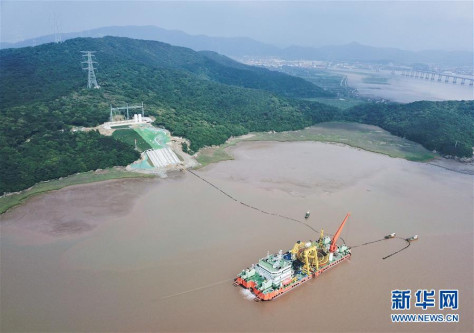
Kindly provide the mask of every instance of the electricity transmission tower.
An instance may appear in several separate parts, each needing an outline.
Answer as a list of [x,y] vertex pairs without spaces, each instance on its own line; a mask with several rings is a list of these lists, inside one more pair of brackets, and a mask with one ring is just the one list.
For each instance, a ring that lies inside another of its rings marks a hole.
[[52,12],[51,17],[51,23],[53,27],[55,44],[56,43],[62,43],[62,39],[61,26],[59,21],[55,12]]
[[97,62],[93,61],[93,59],[95,51],[81,51],[84,60],[87,60],[82,62],[82,64],[87,64],[87,67],[82,69],[88,71],[88,81],[87,88],[89,89],[93,87],[96,89],[100,88],[97,82],[94,70],[95,70],[94,65],[95,64],[97,64]]

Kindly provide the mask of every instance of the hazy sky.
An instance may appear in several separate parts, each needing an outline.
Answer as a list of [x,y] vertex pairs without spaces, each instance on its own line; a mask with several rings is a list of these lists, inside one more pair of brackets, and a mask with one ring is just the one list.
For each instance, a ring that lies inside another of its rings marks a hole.
[[244,36],[279,46],[299,45],[312,46],[349,43],[353,41],[374,46],[394,47],[413,50],[433,49],[466,50],[473,50],[473,1],[268,1],[62,1],[9,1],[1,0],[1,37],[3,42],[13,42],[53,33],[56,25],[61,32],[73,32],[114,25],[155,25],[163,28],[181,30],[190,34],[203,34],[213,36]]

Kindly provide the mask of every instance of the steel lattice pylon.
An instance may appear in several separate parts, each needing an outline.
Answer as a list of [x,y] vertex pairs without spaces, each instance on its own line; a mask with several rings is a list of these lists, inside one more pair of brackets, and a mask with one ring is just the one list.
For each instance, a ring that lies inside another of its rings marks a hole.
[[93,59],[95,51],[81,51],[82,55],[85,59],[87,61],[83,61],[82,64],[87,64],[87,67],[82,69],[88,71],[88,81],[87,88],[90,88],[89,89],[93,87],[97,89],[101,88],[100,87],[97,82],[94,70],[95,70],[94,65],[95,64],[97,64],[97,62],[93,61]]

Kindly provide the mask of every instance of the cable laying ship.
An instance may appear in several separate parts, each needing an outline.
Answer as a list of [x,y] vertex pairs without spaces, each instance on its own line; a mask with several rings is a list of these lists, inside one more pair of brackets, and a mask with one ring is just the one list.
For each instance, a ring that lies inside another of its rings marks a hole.
[[347,214],[331,241],[331,238],[325,235],[322,229],[318,241],[304,243],[300,241],[296,242],[292,249],[285,253],[281,250],[276,254],[268,254],[257,263],[246,269],[241,272],[234,281],[234,285],[239,285],[251,291],[256,297],[255,301],[268,301],[276,298],[328,270],[351,257],[351,250],[348,246],[344,245],[338,247],[336,243],[350,214]]

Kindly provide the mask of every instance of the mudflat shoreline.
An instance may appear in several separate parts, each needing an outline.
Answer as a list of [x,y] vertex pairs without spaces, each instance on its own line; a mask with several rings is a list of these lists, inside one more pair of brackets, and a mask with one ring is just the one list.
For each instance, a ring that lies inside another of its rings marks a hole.
[[[352,123],[329,122],[316,125],[302,130],[286,132],[270,133],[252,133],[239,137],[229,139],[227,143],[220,146],[204,148],[197,154],[197,159],[203,167],[210,164],[233,159],[230,149],[242,142],[298,142],[313,141],[346,146],[392,157],[418,161],[456,172],[474,175],[474,162],[464,163],[446,159],[431,153],[418,144],[395,136],[376,126]],[[11,208],[26,202],[29,198],[40,194],[70,186],[95,182],[101,182],[105,180],[128,178],[153,178],[153,174],[126,171],[121,168],[114,168],[102,171],[94,171],[70,176],[60,180],[53,180],[37,184],[29,189],[0,198],[0,215]],[[191,158],[186,155],[188,165]]]

